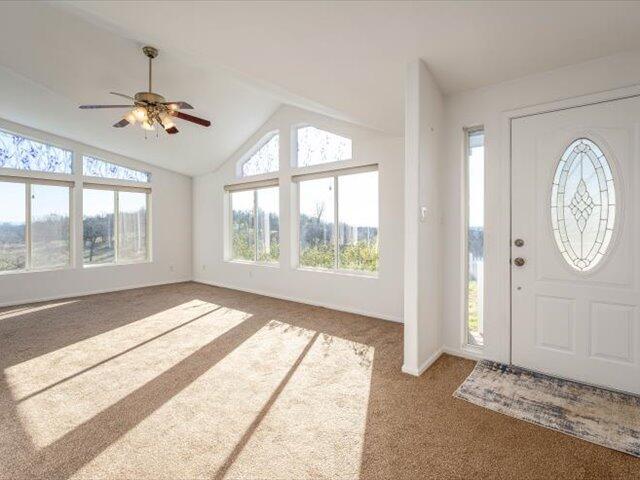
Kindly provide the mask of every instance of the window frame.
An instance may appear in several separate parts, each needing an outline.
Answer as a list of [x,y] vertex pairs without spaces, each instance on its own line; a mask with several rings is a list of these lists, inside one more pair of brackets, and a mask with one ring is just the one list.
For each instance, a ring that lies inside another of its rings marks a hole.
[[[315,169],[330,169],[343,168],[336,165],[353,163],[356,159],[356,143],[351,135],[338,131],[334,128],[325,127],[321,125],[309,123],[299,123],[291,126],[290,142],[291,150],[290,154],[291,164],[291,168],[298,170]],[[330,162],[307,165],[299,165],[298,152],[298,131],[303,128],[311,127],[340,137],[348,139],[351,143],[351,159],[335,160]]]
[[[236,178],[241,179],[246,179],[259,178],[263,176],[269,176],[278,175],[282,168],[281,161],[280,148],[281,144],[280,131],[279,129],[273,129],[264,134],[257,142],[242,155],[236,163]],[[278,136],[278,167],[275,171],[266,172],[250,175],[243,175],[243,168],[244,164],[251,160],[254,155],[274,138],[276,136]]]
[[[461,299],[462,297],[462,335],[461,342],[463,351],[467,351],[471,353],[478,354],[484,350],[486,343],[483,335],[483,342],[481,345],[473,344],[469,342],[469,256],[469,239],[470,195],[469,172],[470,142],[470,136],[478,132],[483,132],[485,139],[484,147],[485,151],[483,166],[485,172],[484,179],[484,183],[486,188],[486,133],[484,125],[474,125],[476,126],[463,128],[463,136],[464,134],[462,157],[462,198],[463,205],[462,226],[462,246],[461,250],[462,256],[462,282],[461,286],[462,292]],[[486,264],[486,246],[483,246],[483,263]],[[483,219],[483,233],[485,228],[486,214]],[[486,195],[484,203],[486,207]],[[483,315],[484,313],[484,301],[483,303]]]
[[[295,175],[291,177],[292,184],[295,184],[295,222],[296,228],[292,230],[293,242],[296,246],[291,250],[295,253],[294,264],[297,271],[315,272],[379,279],[380,263],[380,250],[378,246],[378,268],[374,271],[345,269],[339,267],[339,225],[340,221],[339,210],[339,177],[349,175],[374,171],[378,173],[378,208],[380,204],[379,164],[362,165]],[[300,233],[300,182],[323,178],[333,178],[334,224],[333,244],[334,252],[334,264],[333,268],[303,266],[300,262],[301,256]],[[381,238],[380,216],[378,212],[378,244]],[[340,162],[331,162],[323,165],[334,165]],[[318,167],[317,164],[310,167]]]
[[[15,183],[25,184],[25,267],[21,269],[0,271],[0,275],[5,275],[70,270],[75,268],[75,206],[74,199],[76,182],[69,179],[65,180],[46,178],[42,178],[35,176],[26,176],[8,175],[2,174],[5,170],[10,171],[17,171],[14,169],[10,169],[2,167],[0,170],[0,182]],[[32,195],[31,191],[34,184],[41,185],[63,186],[68,188],[69,201],[68,205],[69,217],[69,257],[66,265],[52,266],[48,266],[33,268],[32,263],[33,250],[31,230],[32,230]],[[72,175],[66,174],[55,174],[69,177]],[[52,174],[49,172],[39,172],[46,173]],[[32,171],[27,172],[36,173]]]
[[[143,187],[136,183],[134,187],[130,181],[128,185],[100,182],[93,182],[97,177],[87,177],[93,181],[83,181],[82,193],[86,190],[104,190],[113,192],[114,196],[114,239],[115,243],[114,254],[114,262],[92,264],[84,262],[84,249],[85,245],[84,234],[84,199],[82,206],[83,208],[81,218],[82,224],[82,228],[80,232],[82,245],[82,268],[88,268],[89,269],[103,267],[152,263],[153,262],[152,243],[152,191],[150,187]],[[146,251],[146,258],[141,260],[122,261],[119,259],[120,241],[120,220],[119,191],[139,193],[145,193],[146,207],[145,237]]]
[[[225,185],[224,188],[226,202],[225,241],[226,245],[224,257],[225,261],[231,263],[270,267],[279,268],[281,261],[281,251],[277,261],[272,262],[258,260],[258,230],[257,226],[258,206],[258,190],[270,188],[278,188],[278,200],[280,200],[280,186],[278,178],[266,180]],[[252,191],[253,195],[254,240],[254,260],[247,260],[238,258],[234,258],[233,245],[233,207],[232,194],[236,192],[245,192]],[[281,202],[278,201],[278,222],[279,241],[281,241],[281,231],[280,227],[281,211]]]

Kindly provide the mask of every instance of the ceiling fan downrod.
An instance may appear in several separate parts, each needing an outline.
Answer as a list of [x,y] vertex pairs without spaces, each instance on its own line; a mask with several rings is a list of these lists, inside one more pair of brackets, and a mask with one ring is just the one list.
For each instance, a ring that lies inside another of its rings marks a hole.
[[158,51],[155,47],[149,46],[144,46],[142,50],[145,55],[149,58],[149,71],[148,80],[149,78],[148,84],[149,82],[148,92],[152,92],[152,60],[158,56]]

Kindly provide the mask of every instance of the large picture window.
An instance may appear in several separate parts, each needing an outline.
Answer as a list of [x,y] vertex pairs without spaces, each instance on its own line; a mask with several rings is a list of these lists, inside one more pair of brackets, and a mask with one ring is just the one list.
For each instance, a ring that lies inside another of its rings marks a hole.
[[62,268],[70,265],[71,238],[70,231],[70,184],[63,182],[49,182],[26,179],[22,181],[0,181],[0,220],[0,272],[37,270]]
[[235,260],[262,263],[277,263],[279,259],[280,242],[279,237],[279,190],[277,186],[268,185],[263,187],[245,190],[230,190],[230,259]]
[[465,321],[466,343],[473,346],[483,346],[483,303],[484,281],[484,131],[480,129],[471,129],[466,131],[466,156],[465,160],[466,182],[466,251],[467,274],[465,281],[466,296]]
[[340,271],[368,273],[377,272],[379,255],[378,234],[379,226],[378,203],[378,172],[376,166],[333,172],[320,177],[303,175],[294,178],[299,184],[299,265],[304,268],[325,269]]
[[85,266],[107,264],[144,262],[149,260],[148,229],[148,213],[149,191],[140,189],[120,190],[99,186],[94,187],[85,187],[83,191],[83,262]]

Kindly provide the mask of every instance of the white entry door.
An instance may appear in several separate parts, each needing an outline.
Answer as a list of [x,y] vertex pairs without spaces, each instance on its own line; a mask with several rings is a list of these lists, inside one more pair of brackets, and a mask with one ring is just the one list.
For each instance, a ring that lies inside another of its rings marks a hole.
[[640,237],[639,232],[640,216],[640,99],[635,97],[512,119],[512,363],[521,367],[587,383],[640,394]]

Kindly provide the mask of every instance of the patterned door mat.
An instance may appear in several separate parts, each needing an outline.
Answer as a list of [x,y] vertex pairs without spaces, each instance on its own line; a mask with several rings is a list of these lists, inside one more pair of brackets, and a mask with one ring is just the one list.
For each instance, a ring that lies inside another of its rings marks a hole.
[[603,389],[528,371],[520,368],[484,360],[479,362],[469,376],[457,390],[454,396],[498,412],[548,428],[603,446],[640,457],[640,397],[628,394]]

